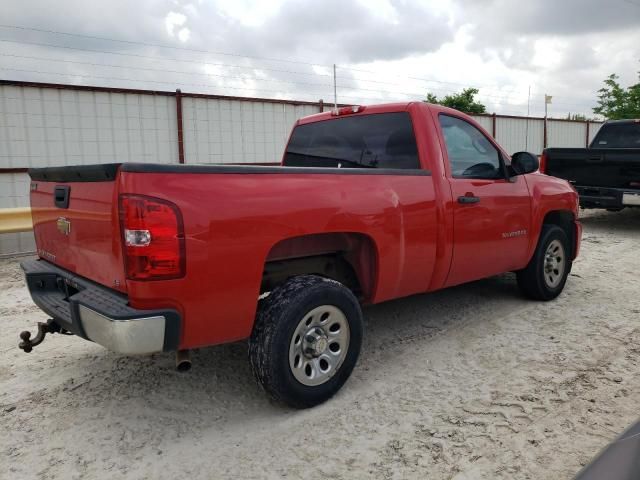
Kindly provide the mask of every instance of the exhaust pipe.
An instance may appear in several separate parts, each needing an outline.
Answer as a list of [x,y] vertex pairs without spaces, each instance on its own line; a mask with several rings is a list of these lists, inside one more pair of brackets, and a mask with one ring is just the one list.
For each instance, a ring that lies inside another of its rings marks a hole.
[[180,372],[185,372],[190,370],[192,364],[191,361],[190,350],[178,350],[176,353],[176,370]]

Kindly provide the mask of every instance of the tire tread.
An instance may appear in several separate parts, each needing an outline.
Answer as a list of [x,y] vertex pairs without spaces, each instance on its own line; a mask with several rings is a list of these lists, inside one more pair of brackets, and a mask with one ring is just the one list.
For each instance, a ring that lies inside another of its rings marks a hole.
[[[281,329],[286,327],[283,323],[289,310],[315,296],[325,296],[329,302],[332,295],[341,294],[356,308],[357,318],[350,319],[350,329],[359,328],[360,332],[356,337],[355,346],[359,351],[362,325],[362,316],[358,302],[353,293],[340,283],[331,279],[314,275],[301,275],[290,279],[272,291],[261,303],[252,334],[249,341],[249,356],[255,378],[264,390],[276,401],[287,404],[295,408],[306,408],[318,404],[332,396],[346,380],[336,377],[348,377],[355,364],[347,365],[345,361],[339,371],[342,375],[338,374],[326,383],[336,380],[337,387],[334,392],[316,397],[302,398],[293,391],[288,383],[287,373],[280,371],[275,357],[283,352],[274,351],[284,346],[275,341],[278,334],[282,335]],[[342,372],[343,367],[349,372]]]
[[[538,242],[534,254],[529,263],[523,270],[516,272],[518,285],[522,293],[526,296],[535,300],[548,301],[557,297],[563,290],[572,265],[570,258],[570,247],[567,235],[565,231],[557,225],[549,224],[544,224],[542,228]],[[544,262],[544,257],[547,246],[554,239],[559,239],[563,244],[567,258],[565,268],[564,277],[558,287],[551,289],[545,284],[543,276],[541,274],[541,262]]]

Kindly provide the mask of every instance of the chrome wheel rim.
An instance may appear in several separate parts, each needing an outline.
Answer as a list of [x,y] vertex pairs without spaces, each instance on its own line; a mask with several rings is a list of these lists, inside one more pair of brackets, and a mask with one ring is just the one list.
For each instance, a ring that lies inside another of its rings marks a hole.
[[317,386],[326,382],[334,376],[340,368],[348,352],[350,337],[349,325],[345,315],[340,309],[332,305],[323,305],[313,309],[303,316],[296,328],[290,340],[289,358],[290,369],[297,381],[307,386]]
[[554,288],[558,287],[562,280],[566,266],[566,258],[564,248],[562,244],[559,240],[553,240],[547,248],[544,259],[543,271],[545,282],[549,288]]

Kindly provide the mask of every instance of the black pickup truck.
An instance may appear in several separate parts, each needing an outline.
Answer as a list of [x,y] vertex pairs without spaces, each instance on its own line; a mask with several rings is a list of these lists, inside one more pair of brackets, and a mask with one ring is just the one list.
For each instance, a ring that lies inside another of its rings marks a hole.
[[618,120],[605,122],[588,148],[549,148],[544,150],[541,160],[541,170],[546,174],[568,180],[579,193],[580,205],[584,208],[603,208],[608,210],[617,211],[627,207],[640,207],[640,119],[633,120]]

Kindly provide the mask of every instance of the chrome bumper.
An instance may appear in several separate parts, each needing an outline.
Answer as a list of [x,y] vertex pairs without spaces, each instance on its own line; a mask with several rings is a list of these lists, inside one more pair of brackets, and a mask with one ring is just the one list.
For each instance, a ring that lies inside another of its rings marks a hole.
[[33,301],[62,328],[115,352],[123,354],[142,354],[178,350],[181,321],[179,313],[171,309],[149,310],[138,310],[129,306],[127,297],[122,294],[60,268],[44,260],[29,260],[21,263]]
[[81,323],[86,336],[91,340],[112,351],[123,354],[145,354],[159,352],[163,350],[166,320],[164,316],[156,316],[118,320],[103,315],[83,305],[79,305],[78,309]]

